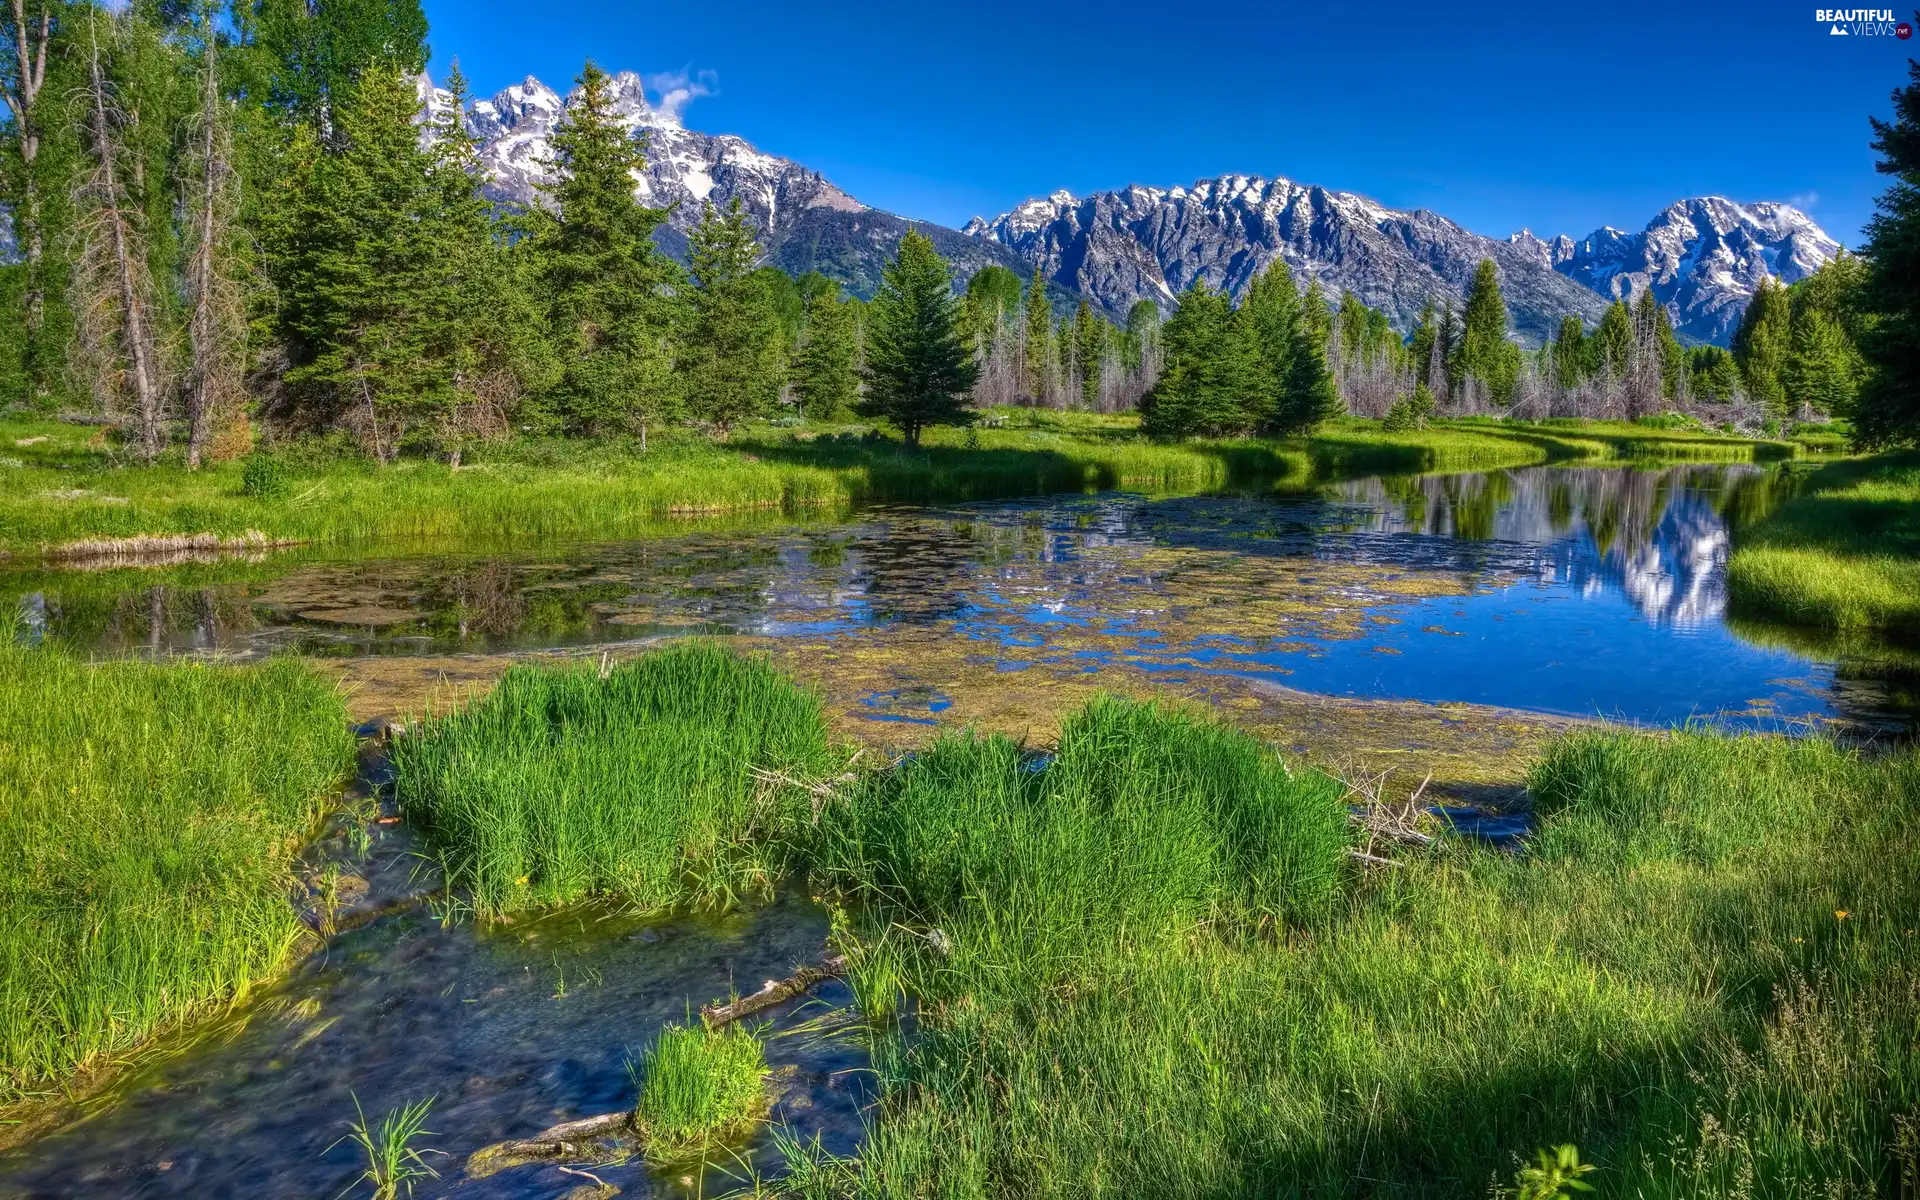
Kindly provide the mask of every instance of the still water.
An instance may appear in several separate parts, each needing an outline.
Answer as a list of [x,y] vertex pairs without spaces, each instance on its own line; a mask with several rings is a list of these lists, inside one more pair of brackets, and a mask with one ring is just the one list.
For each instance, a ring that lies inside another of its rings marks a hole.
[[[1724,574],[1731,527],[1768,506],[1782,485],[1778,473],[1744,465],[1656,469],[1543,467],[1481,474],[1367,479],[1287,494],[1195,497],[1073,496],[939,508],[873,508],[844,523],[707,529],[642,542],[534,547],[479,556],[450,550],[336,559],[308,555],[150,575],[135,571],[15,577],[24,631],[101,653],[182,653],[244,658],[288,650],[328,657],[494,653],[692,633],[867,641],[883,655],[891,631],[937,628],[972,661],[1011,671],[1038,664],[1097,672],[1118,662],[1151,673],[1240,675],[1331,695],[1467,703],[1652,724],[1708,719],[1729,726],[1770,728],[1838,718],[1876,729],[1908,724],[1910,672],[1895,651],[1826,646],[1806,634],[1729,622]],[[917,707],[881,693],[857,698],[867,716],[915,719]]]

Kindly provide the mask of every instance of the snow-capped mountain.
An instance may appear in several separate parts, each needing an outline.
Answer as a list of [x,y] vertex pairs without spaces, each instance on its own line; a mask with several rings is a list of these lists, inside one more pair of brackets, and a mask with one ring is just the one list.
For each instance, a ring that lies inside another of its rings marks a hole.
[[1657,215],[1641,233],[1627,233],[1606,226],[1577,243],[1563,236],[1545,244],[1524,231],[1513,240],[1563,274],[1610,298],[1633,298],[1648,287],[1668,307],[1679,334],[1698,341],[1726,344],[1761,279],[1770,275],[1790,285],[1840,254],[1841,246],[1803,212],[1787,204],[1764,202],[1743,205],[1717,196],[1679,200]]
[[[993,262],[1018,266],[1011,254],[941,226],[911,221],[862,204],[814,171],[790,160],[761,152],[738,136],[708,134],[685,128],[675,110],[650,104],[642,78],[629,70],[611,76],[615,112],[629,129],[646,139],[647,169],[636,178],[635,195],[645,203],[672,209],[658,240],[671,253],[684,257],[686,233],[697,223],[707,200],[722,207],[737,197],[758,225],[771,262],[795,274],[818,269],[863,296],[878,284],[880,266],[892,257],[900,237],[910,225],[928,234],[964,277]],[[489,196],[500,202],[526,204],[539,202],[538,184],[550,178],[551,134],[572,102],[532,76],[468,107],[467,128],[480,140],[480,153],[490,175]],[[419,84],[430,111],[444,112],[451,99],[423,78]]]
[[1080,291],[1118,312],[1144,296],[1165,305],[1196,280],[1236,295],[1275,258],[1284,258],[1298,277],[1318,279],[1332,296],[1349,290],[1371,306],[1383,309],[1399,329],[1409,329],[1426,303],[1460,305],[1480,258],[1493,258],[1521,340],[1538,345],[1568,313],[1594,323],[1612,298],[1632,296],[1649,285],[1672,310],[1677,328],[1690,339],[1725,343],[1764,272],[1792,283],[1838,253],[1840,247],[1801,212],[1781,204],[1738,205],[1719,199],[1679,201],[1638,235],[1603,229],[1579,244],[1564,236],[1546,242],[1526,231],[1504,240],[1477,235],[1428,210],[1390,210],[1363,196],[1256,176],[1230,175],[1170,189],[1135,186],[1078,199],[1064,191],[1026,202],[991,221],[972,220],[963,232],[1008,247],[1063,287]]
[[1365,197],[1276,178],[1229,175],[1169,189],[1135,186],[1078,199],[1064,191],[1026,202],[992,221],[972,220],[963,232],[1007,246],[1064,287],[1080,291],[1121,312],[1142,296],[1167,305],[1196,280],[1236,295],[1275,258],[1284,258],[1300,282],[1317,278],[1335,301],[1343,290],[1386,312],[1397,328],[1410,329],[1426,303],[1459,305],[1480,258],[1492,257],[1501,270],[1504,288],[1522,338],[1536,343],[1569,311],[1595,320],[1605,306],[1598,296],[1512,244],[1479,236],[1429,211],[1402,212],[1385,208]]

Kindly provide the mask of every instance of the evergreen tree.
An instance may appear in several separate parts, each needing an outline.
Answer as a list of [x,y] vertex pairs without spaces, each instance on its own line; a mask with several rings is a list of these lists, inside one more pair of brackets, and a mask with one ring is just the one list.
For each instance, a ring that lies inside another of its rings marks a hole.
[[1082,299],[1076,310],[1073,329],[1076,361],[1080,368],[1082,402],[1089,409],[1097,408],[1101,367],[1108,348],[1108,323],[1096,314],[1087,302]]
[[1624,378],[1627,371],[1633,339],[1632,319],[1630,310],[1624,301],[1616,300],[1608,308],[1590,340],[1589,361],[1594,372],[1604,372],[1615,379]]
[[1892,121],[1872,120],[1879,171],[1894,180],[1876,202],[1876,214],[1869,220],[1864,256],[1871,264],[1866,290],[1868,306],[1877,314],[1877,323],[1865,334],[1864,349],[1872,370],[1853,416],[1858,439],[1868,447],[1920,442],[1920,62],[1909,59],[1909,83],[1894,92]]
[[1781,379],[1791,405],[1804,405],[1821,414],[1851,414],[1859,382],[1856,351],[1837,318],[1809,304],[1792,317],[1790,348]]
[[808,302],[804,340],[793,364],[794,385],[804,415],[818,420],[835,419],[851,409],[858,398],[858,380],[855,317],[851,305],[829,292],[816,292]]
[[467,82],[456,61],[446,81],[451,103],[432,117],[431,177],[438,194],[438,211],[424,231],[433,244],[432,254],[445,284],[433,292],[446,306],[430,316],[432,351],[446,357],[451,369],[452,403],[437,408],[430,439],[457,469],[468,437],[503,433],[528,390],[553,383],[554,368],[549,347],[539,335],[540,317],[511,252],[495,236],[492,207],[482,190],[487,178],[475,136],[466,127]]
[[882,282],[870,304],[867,331],[866,394],[855,407],[860,416],[890,420],[901,429],[908,447],[918,446],[922,430],[931,425],[969,425],[974,416],[964,405],[979,370],[962,338],[949,267],[926,236],[911,229],[902,239],[895,259],[884,268]]
[[689,239],[691,288],[684,293],[687,313],[685,336],[680,341],[681,369],[692,414],[712,425],[724,437],[738,421],[766,415],[776,403],[785,379],[785,356],[781,321],[766,277],[754,269],[761,247],[737,196],[722,215],[710,202]]
[[1791,343],[1791,320],[1790,301],[1786,289],[1770,276],[1763,279],[1752,297],[1732,338],[1732,353],[1741,370],[1748,396],[1774,413],[1785,413],[1788,403],[1784,380],[1785,366]]
[[652,233],[666,217],[666,210],[642,207],[634,199],[634,176],[645,164],[645,141],[629,135],[614,108],[609,77],[590,61],[578,78],[579,92],[552,136],[554,181],[541,187],[558,211],[539,206],[523,215],[521,247],[539,284],[561,373],[552,398],[555,412],[566,428],[579,432],[639,429],[677,416],[683,401],[675,386],[668,343],[672,313],[668,293],[679,272],[652,244]]
[[[1283,392],[1269,420],[1269,428],[1279,435],[1307,434],[1324,422],[1344,414],[1345,410],[1327,360],[1328,340],[1318,332],[1318,322],[1303,318],[1296,327]],[[1317,296],[1310,288],[1307,299],[1309,312]]]
[[1434,359],[1435,346],[1439,338],[1438,320],[1432,301],[1428,300],[1424,305],[1415,327],[1408,339],[1407,347],[1408,357],[1419,377],[1419,382],[1427,383],[1432,391],[1436,382],[1430,378],[1430,365]]
[[1251,429],[1265,407],[1265,395],[1269,383],[1252,323],[1232,310],[1227,298],[1196,281],[1180,298],[1178,308],[1162,329],[1164,368],[1158,381],[1142,401],[1142,432],[1155,437],[1217,436],[1242,433]]
[[1590,373],[1590,350],[1582,321],[1575,315],[1564,316],[1551,346],[1550,363],[1553,377],[1561,388],[1577,387]]
[[1025,352],[1026,383],[1029,394],[1037,402],[1044,401],[1052,362],[1051,332],[1052,326],[1052,309],[1046,293],[1046,285],[1040,269],[1036,267],[1027,291],[1024,320],[1026,341]]
[[1350,292],[1343,290],[1337,314],[1338,336],[1342,361],[1353,362],[1363,361],[1368,354],[1370,320],[1369,315],[1372,310]]
[[1520,363],[1516,348],[1507,338],[1509,314],[1500,290],[1497,270],[1491,259],[1481,259],[1468,292],[1459,341],[1454,349],[1451,367],[1456,380],[1475,380],[1485,386],[1490,397],[1498,403],[1507,403],[1511,398]]
[[1302,299],[1294,283],[1290,269],[1283,260],[1277,258],[1250,283],[1240,309],[1242,319],[1248,323],[1264,366],[1265,383],[1258,398],[1249,400],[1254,425],[1264,425],[1281,405],[1285,395],[1301,317]]
[[424,420],[435,421],[453,400],[442,322],[456,304],[441,257],[445,250],[441,184],[414,124],[419,105],[411,82],[394,69],[368,69],[335,109],[337,152],[320,157],[295,217],[302,252],[289,266],[283,291],[287,319],[313,354],[312,360],[287,374],[290,382],[316,387],[330,399],[332,414],[352,425],[379,461],[392,462],[408,432]]
[[374,62],[412,77],[424,69],[428,56],[426,19],[419,0],[255,0],[234,4],[236,23],[263,57],[268,101],[280,110],[319,129],[331,145],[336,131],[329,111],[355,85],[361,72]]
[[1743,385],[1738,367],[1730,352],[1721,346],[1697,346],[1687,353],[1690,392],[1696,399],[1710,403],[1722,404],[1731,401]]

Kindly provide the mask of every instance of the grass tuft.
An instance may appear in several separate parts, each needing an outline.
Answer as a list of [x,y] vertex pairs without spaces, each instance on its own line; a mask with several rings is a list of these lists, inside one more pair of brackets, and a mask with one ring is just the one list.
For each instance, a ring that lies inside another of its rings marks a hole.
[[606,671],[590,663],[561,668],[515,667],[490,694],[459,713],[428,722],[397,743],[393,757],[402,811],[426,829],[445,861],[451,886],[469,891],[475,910],[484,915],[567,904],[592,896],[609,896],[646,910],[666,908],[690,900],[718,903],[768,891],[781,866],[781,832],[804,800],[792,785],[756,778],[754,768],[799,779],[831,774],[833,763],[819,701],[760,661],[741,658],[711,642],[676,645]]
[[634,1121],[645,1137],[647,1157],[656,1162],[677,1162],[703,1153],[712,1146],[739,1138],[763,1117],[768,1106],[765,1091],[766,1064],[760,1039],[737,1024],[710,1032],[698,1025],[668,1025],[643,1053],[639,1070],[641,1088]]

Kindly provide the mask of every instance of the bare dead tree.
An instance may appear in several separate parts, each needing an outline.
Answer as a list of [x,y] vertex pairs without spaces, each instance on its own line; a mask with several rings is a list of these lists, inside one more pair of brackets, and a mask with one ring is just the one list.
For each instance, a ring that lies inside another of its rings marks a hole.
[[201,96],[193,130],[192,155],[186,178],[185,206],[189,228],[189,253],[186,276],[190,365],[185,394],[188,425],[188,468],[199,469],[211,436],[235,422],[243,403],[246,326],[241,290],[233,272],[231,242],[238,202],[230,123],[220,87],[213,10],[209,4],[202,12]]
[[79,252],[74,277],[76,311],[95,393],[110,414],[122,409],[120,399],[130,393],[140,454],[149,464],[156,459],[164,439],[164,415],[158,353],[152,326],[151,279],[147,264],[141,214],[124,187],[120,164],[125,150],[119,133],[122,119],[101,64],[97,17],[89,16],[88,80],[81,90],[89,165],[77,190]]
[[36,21],[25,0],[11,0],[6,22],[6,44],[0,52],[0,92],[12,114],[19,151],[23,165],[22,190],[23,213],[18,214],[20,240],[27,267],[25,294],[23,300],[26,326],[30,333],[37,333],[43,322],[44,300],[42,205],[35,167],[41,137],[36,103],[43,89],[53,24],[52,0],[39,0]]

